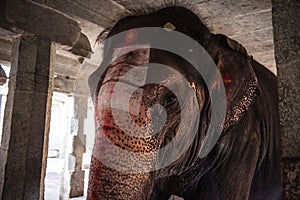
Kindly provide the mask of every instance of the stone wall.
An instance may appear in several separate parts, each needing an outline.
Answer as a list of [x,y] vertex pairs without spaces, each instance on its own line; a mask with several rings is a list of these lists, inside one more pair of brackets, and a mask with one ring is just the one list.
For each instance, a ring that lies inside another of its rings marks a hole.
[[300,1],[296,0],[273,0],[273,26],[275,50],[275,56],[278,73],[279,104],[280,116],[280,123],[282,146],[282,178],[284,199],[300,199],[300,134],[299,136],[300,128],[300,47]]

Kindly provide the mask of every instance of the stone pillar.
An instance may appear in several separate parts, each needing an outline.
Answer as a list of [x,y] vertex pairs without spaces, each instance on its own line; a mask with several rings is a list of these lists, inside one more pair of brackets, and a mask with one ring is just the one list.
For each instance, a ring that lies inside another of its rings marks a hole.
[[45,126],[49,83],[49,77],[51,66],[50,60],[51,54],[51,41],[36,36],[28,35],[23,35],[19,38],[15,38],[13,42],[11,68],[9,84],[9,89],[5,112],[3,136],[0,151],[0,199],[5,200],[19,199],[26,200],[36,200],[40,199],[40,184],[43,178],[41,175],[42,169],[44,138],[46,130]]
[[300,51],[300,20],[300,0],[272,0],[272,7],[273,27],[275,50],[275,56],[278,73],[279,104],[280,118],[280,125],[282,148],[282,179],[284,199],[300,199],[300,137],[299,133],[300,129]]
[[[86,170],[82,168],[83,160],[83,155],[87,150],[87,140],[91,140],[91,135],[94,135],[94,130],[91,134],[90,130],[93,130],[93,128],[87,126],[91,125],[92,122],[87,123],[88,118],[87,113],[88,115],[88,103],[90,95],[90,92],[88,84],[88,78],[92,72],[94,72],[98,66],[93,65],[87,62],[84,62],[81,67],[80,71],[78,73],[76,81],[74,85],[74,118],[77,123],[76,129],[74,131],[76,134],[73,139],[72,151],[74,171],[72,173],[70,181],[70,190],[69,197],[76,197],[84,195],[84,190],[85,182],[84,184]],[[92,141],[88,141],[89,145]],[[94,126],[94,123],[92,123],[92,126]]]
[[73,139],[73,150],[72,155],[73,155],[75,159],[73,160],[75,161],[74,166],[74,170],[71,176],[70,185],[70,191],[69,198],[83,196],[84,194],[84,186],[85,172],[82,168],[83,158],[83,154],[86,150],[86,145],[85,147],[86,141],[86,137],[84,134],[84,122],[87,117],[87,97],[83,96],[75,96],[74,99],[75,112],[75,116],[77,119],[78,123],[78,127],[77,134]]
[[64,172],[62,175],[61,189],[60,196],[60,200],[65,200],[76,197],[84,196],[84,188],[85,172],[82,168],[83,157],[83,153],[85,153],[86,149],[85,143],[86,137],[83,132],[84,126],[84,121],[86,117],[87,109],[87,97],[83,96],[79,96],[75,95],[74,98],[74,116],[71,123],[71,134],[68,138],[67,153],[65,163]]
[[40,184],[40,200],[44,200],[45,188],[45,180],[47,165],[48,151],[50,128],[51,119],[52,103],[52,99],[54,87],[54,61],[56,58],[56,52],[55,43],[52,42],[51,45],[50,61],[49,70],[49,83],[46,110],[45,128],[44,139],[43,151],[42,162],[41,181]]

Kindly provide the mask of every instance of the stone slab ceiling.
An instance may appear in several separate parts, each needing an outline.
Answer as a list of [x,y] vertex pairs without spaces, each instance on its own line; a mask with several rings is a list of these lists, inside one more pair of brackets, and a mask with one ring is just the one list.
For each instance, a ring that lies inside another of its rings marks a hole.
[[[198,8],[199,12],[206,23],[214,33],[222,33],[236,40],[245,46],[249,53],[257,60],[263,64],[272,71],[276,73],[273,38],[271,0],[238,0],[234,1],[230,0],[189,0],[188,2]],[[97,35],[105,28],[112,25],[120,18],[130,14],[138,8],[150,6],[154,5],[158,7],[171,0],[150,0],[146,1],[142,0],[107,0],[103,1],[95,0],[23,0],[25,2],[41,6],[48,9],[56,11],[76,20],[81,28],[81,31],[88,39],[94,52],[99,52],[94,49],[98,46],[96,42]],[[55,67],[55,75],[61,79],[60,82],[65,80],[67,87],[71,87],[70,80],[75,81],[80,70],[88,68],[92,70],[92,67],[86,67],[83,65],[89,65],[95,68],[99,65],[99,59],[87,58],[73,55],[71,47],[64,45],[57,45]],[[10,59],[10,43],[9,39],[5,38],[3,33],[0,30],[0,64],[6,64]],[[72,88],[64,88],[64,91],[72,92]],[[93,57],[101,57],[100,54]]]

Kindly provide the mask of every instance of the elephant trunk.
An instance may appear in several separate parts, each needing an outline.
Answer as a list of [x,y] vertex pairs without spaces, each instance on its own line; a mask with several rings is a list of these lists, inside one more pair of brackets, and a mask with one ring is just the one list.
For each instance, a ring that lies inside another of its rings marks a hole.
[[134,200],[138,199],[145,200],[149,199],[151,190],[153,186],[154,178],[153,172],[146,173],[131,173],[119,171],[111,168],[102,163],[94,157],[92,157],[92,164],[90,170],[90,175],[89,188],[87,198],[87,200],[97,200],[99,199],[104,200],[108,199],[121,200]]
[[[149,137],[149,129],[151,122],[148,111],[150,105],[146,105],[142,95],[142,89],[137,88],[134,84],[129,81],[120,80],[125,74],[139,65],[149,63],[150,48],[145,48],[134,51],[118,57],[124,50],[124,49],[115,49],[112,60],[116,57],[118,58],[111,63],[105,76],[99,87],[98,93],[95,97],[95,112],[96,132],[95,141],[91,163],[87,200],[109,199],[124,200],[149,199],[154,182],[154,172],[152,172],[155,164],[156,158],[154,151],[159,148],[159,139],[157,136]],[[141,70],[141,77],[145,76]],[[125,99],[127,96],[131,96],[131,98]]]

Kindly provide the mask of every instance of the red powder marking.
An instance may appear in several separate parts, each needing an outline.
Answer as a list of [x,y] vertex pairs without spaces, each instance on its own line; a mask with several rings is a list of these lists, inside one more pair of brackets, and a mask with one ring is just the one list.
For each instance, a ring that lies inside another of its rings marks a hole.
[[125,38],[126,42],[130,43],[131,42],[132,42],[137,38],[138,34],[137,30],[136,29],[132,29],[128,31],[127,32]]
[[231,83],[232,81],[232,76],[230,72],[225,72],[223,75],[224,82],[227,83]]

